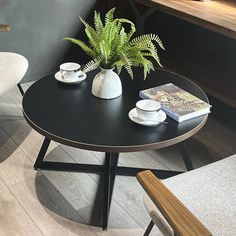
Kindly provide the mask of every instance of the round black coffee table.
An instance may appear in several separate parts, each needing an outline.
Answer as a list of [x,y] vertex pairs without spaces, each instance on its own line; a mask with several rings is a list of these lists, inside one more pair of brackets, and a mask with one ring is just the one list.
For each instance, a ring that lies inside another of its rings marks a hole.
[[[163,124],[153,127],[145,127],[134,123],[129,119],[128,114],[131,109],[135,107],[135,103],[139,100],[139,91],[148,88],[168,83],[173,83],[205,101],[209,102],[203,91],[195,84],[182,76],[160,69],[158,69],[154,72],[145,80],[142,79],[142,71],[138,69],[135,72],[135,79],[131,80],[126,74],[121,74],[123,90],[122,96],[118,98],[110,100],[104,100],[94,97],[91,93],[91,86],[93,78],[98,71],[91,72],[85,81],[77,85],[62,84],[55,79],[53,73],[34,83],[26,92],[23,98],[23,112],[26,120],[32,127],[45,137],[44,141],[34,166],[37,169],[86,172],[91,173],[98,173],[104,175],[104,188],[103,221],[102,225],[103,229],[107,228],[109,211],[111,201],[115,175],[135,175],[144,169],[117,166],[119,153],[122,152],[128,152],[143,151],[153,149],[157,149],[177,144],[179,145],[187,169],[192,169],[192,164],[189,158],[183,141],[187,139],[200,130],[207,120],[207,115],[192,119],[179,124],[174,120],[167,118],[168,125]],[[71,146],[83,149],[106,152],[104,165],[79,164],[72,163],[52,162],[43,160],[51,140]],[[159,178],[166,178],[181,173],[177,171],[152,170]]]

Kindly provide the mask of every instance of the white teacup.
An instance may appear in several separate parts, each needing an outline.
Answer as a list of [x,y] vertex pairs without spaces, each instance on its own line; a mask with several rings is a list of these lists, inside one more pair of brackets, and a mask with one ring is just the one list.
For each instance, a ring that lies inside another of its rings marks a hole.
[[156,119],[156,115],[157,113],[161,108],[161,104],[159,102],[152,100],[148,99],[144,99],[137,102],[136,105],[137,116],[145,120],[145,119],[149,120],[154,119]]
[[82,75],[84,73],[81,71],[81,67],[80,64],[72,62],[66,62],[68,63],[64,63],[60,65],[60,71],[62,79],[67,80],[72,80],[76,79]]

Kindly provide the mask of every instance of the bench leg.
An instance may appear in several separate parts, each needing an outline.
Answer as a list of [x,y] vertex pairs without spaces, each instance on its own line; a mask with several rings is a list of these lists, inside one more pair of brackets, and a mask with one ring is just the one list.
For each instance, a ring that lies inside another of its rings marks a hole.
[[148,236],[150,233],[154,225],[154,222],[151,220],[143,236]]
[[195,169],[194,168],[192,162],[188,153],[187,146],[186,148],[186,144],[187,143],[183,142],[179,144],[180,151],[182,155],[183,160],[185,164],[187,171]]
[[20,83],[18,83],[17,86],[22,96],[24,95],[24,91]]

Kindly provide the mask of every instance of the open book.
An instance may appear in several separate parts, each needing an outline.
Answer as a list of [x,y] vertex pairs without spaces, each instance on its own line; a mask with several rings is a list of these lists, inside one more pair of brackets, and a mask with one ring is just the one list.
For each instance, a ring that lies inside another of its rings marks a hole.
[[169,83],[164,85],[159,86],[144,90],[140,91],[139,96],[144,99],[152,99],[160,102],[162,106],[162,110],[166,112],[166,114],[178,122],[181,122],[209,113],[211,105],[205,102],[184,90],[173,84]]

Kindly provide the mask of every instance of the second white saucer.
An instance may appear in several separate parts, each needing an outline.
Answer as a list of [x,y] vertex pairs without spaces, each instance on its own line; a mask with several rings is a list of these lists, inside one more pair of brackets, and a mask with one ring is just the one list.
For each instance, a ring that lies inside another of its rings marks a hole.
[[165,112],[161,110],[156,113],[156,117],[154,119],[150,120],[146,120],[136,119],[136,117],[138,117],[137,113],[136,108],[132,108],[134,109],[130,110],[129,114],[128,114],[130,119],[135,123],[146,126],[155,126],[160,124],[160,123],[165,121],[166,117],[167,117]]

